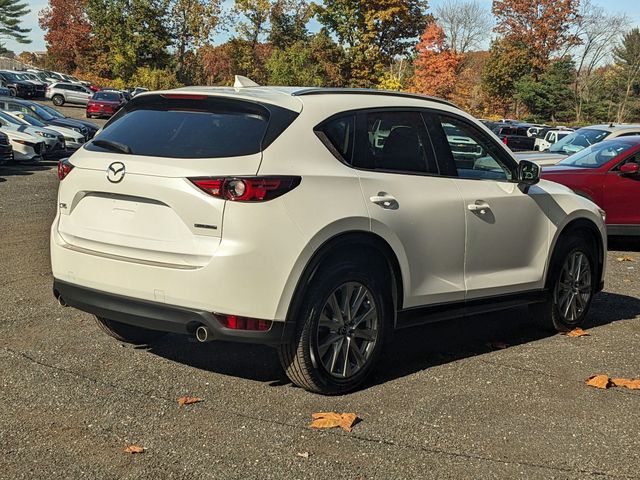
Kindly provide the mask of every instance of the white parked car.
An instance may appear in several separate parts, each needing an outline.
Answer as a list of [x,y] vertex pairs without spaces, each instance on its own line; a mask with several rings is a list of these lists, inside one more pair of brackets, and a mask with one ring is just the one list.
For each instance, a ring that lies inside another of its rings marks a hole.
[[45,145],[45,149],[42,153],[43,156],[50,157],[66,151],[65,139],[63,135],[51,129],[31,125],[8,112],[0,111],[0,127],[5,133],[9,130],[26,133],[42,140]]
[[[353,89],[337,89],[260,87],[241,78],[237,88],[193,87],[136,95],[92,141],[59,165],[60,186],[50,242],[54,292],[60,303],[94,314],[100,326],[116,339],[137,343],[153,342],[167,331],[195,336],[199,341],[222,340],[276,345],[283,368],[294,383],[315,393],[334,394],[354,389],[368,376],[393,330],[436,320],[529,304],[543,325],[565,330],[583,324],[593,296],[603,288],[606,235],[602,209],[563,186],[539,179],[540,167],[528,161],[519,162],[479,121],[445,101],[416,95]],[[484,154],[473,160],[450,146],[446,132],[451,126],[476,143]]]
[[85,137],[79,132],[73,129],[51,124],[47,125],[32,116],[21,111],[4,111],[4,113],[13,117],[24,124],[53,131],[58,133],[63,136],[66,149],[69,150],[76,150],[82,146],[85,142]]
[[539,151],[547,151],[550,147],[550,146],[559,141],[573,132],[573,130],[567,129],[554,129],[546,132],[545,136],[542,138],[536,138],[534,146],[534,150]]
[[2,132],[7,135],[13,148],[14,158],[15,161],[37,161],[42,160],[42,157],[46,150],[45,144],[44,140],[40,137],[8,128],[2,128]]

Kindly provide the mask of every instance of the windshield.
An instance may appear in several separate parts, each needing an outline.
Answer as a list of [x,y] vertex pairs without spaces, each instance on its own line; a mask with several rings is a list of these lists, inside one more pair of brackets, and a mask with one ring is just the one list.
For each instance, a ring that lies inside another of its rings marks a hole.
[[1,73],[2,73],[4,77],[5,77],[10,81],[15,81],[19,80],[15,74],[11,72],[0,72]]
[[31,115],[25,114],[21,114],[21,116],[25,121],[34,126],[40,127],[44,127],[48,126]]
[[55,109],[47,105],[41,105],[41,107],[53,116],[57,118],[66,118],[64,115]]
[[29,108],[36,113],[38,117],[39,117],[46,121],[50,121],[55,119],[52,115],[39,105],[35,104],[29,104],[28,107]]
[[93,100],[100,100],[118,102],[120,101],[120,97],[117,93],[103,92],[98,92],[93,95]]
[[556,165],[584,168],[597,168],[604,165],[619,155],[637,146],[637,144],[627,142],[619,140],[612,140],[595,144],[576,153],[561,161]]
[[587,128],[582,128],[570,134],[550,147],[548,152],[566,154],[572,154],[580,151],[603,140],[608,136],[610,132],[604,130],[600,130]]
[[28,124],[27,122],[23,121],[12,116],[2,111],[0,111],[0,118],[1,118],[7,122],[16,125],[24,125]]

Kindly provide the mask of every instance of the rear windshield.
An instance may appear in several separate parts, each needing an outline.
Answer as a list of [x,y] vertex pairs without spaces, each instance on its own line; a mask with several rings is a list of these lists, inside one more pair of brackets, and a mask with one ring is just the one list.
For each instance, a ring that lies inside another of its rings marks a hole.
[[113,101],[118,102],[120,99],[119,95],[116,93],[98,92],[93,95],[93,100],[100,100]]
[[[297,115],[293,112],[273,106],[266,107],[257,103],[212,97],[170,98],[155,95],[137,97],[126,105],[116,117],[106,125],[97,138],[126,145],[134,155],[175,158],[216,158],[248,155],[258,153],[290,124]],[[105,150],[89,142],[84,148],[96,151]]]

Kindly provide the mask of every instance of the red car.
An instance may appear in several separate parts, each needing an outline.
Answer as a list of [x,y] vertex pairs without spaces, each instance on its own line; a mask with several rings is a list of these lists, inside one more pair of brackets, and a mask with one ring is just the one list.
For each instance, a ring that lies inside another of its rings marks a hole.
[[605,211],[609,235],[640,235],[640,136],[629,137],[620,137],[595,144],[563,160],[555,166],[543,168],[542,177],[567,186],[580,195],[590,199]]
[[86,118],[99,117],[110,117],[116,113],[126,102],[123,95],[121,93],[113,91],[100,91],[95,93],[88,102],[86,108]]

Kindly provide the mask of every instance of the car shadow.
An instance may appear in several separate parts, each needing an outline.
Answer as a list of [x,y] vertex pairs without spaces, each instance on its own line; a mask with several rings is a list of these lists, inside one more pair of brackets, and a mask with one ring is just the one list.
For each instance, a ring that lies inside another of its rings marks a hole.
[[640,252],[640,237],[632,236],[608,236],[608,250],[613,251],[636,252]]
[[[412,328],[396,332],[392,341],[387,345],[371,378],[363,385],[363,389],[388,382],[432,367],[483,354],[496,350],[532,342],[555,335],[538,327],[531,319],[526,308],[517,308],[501,312],[470,317]],[[200,344],[185,336],[171,335],[147,348],[150,353],[199,369],[217,373],[270,384],[275,387],[290,384],[279,364],[275,350],[267,346],[216,342]],[[640,300],[633,297],[609,293],[601,293],[595,298],[585,328],[593,328],[614,322],[635,319],[640,313]]]
[[41,171],[50,170],[57,167],[57,161],[53,160],[44,160],[33,163],[11,163],[0,165],[0,181],[6,181],[6,177],[13,176],[22,176],[31,175],[36,172]]

